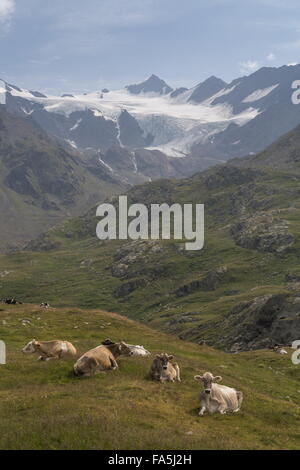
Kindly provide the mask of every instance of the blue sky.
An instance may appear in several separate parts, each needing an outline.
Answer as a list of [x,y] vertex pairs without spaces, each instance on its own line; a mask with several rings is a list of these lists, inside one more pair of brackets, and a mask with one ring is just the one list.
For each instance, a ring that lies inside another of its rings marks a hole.
[[284,64],[300,62],[300,0],[84,0],[0,0],[0,78],[27,88],[56,93],[96,90],[104,86],[113,89],[141,81],[152,73],[157,74],[172,86],[193,86],[213,74],[229,81],[241,75],[248,74],[263,66],[279,66]]

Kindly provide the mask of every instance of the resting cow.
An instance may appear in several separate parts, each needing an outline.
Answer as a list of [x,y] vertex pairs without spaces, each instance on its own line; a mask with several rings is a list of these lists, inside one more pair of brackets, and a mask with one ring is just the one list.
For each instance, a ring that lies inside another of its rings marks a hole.
[[243,393],[232,388],[214,383],[222,380],[221,376],[214,377],[210,372],[205,372],[203,376],[199,375],[195,376],[194,379],[203,383],[204,390],[200,393],[200,409],[199,416],[203,416],[206,410],[211,414],[216,413],[224,414],[227,412],[239,412],[243,398]]
[[116,360],[120,355],[130,356],[130,350],[126,344],[122,342],[116,343],[109,342],[110,344],[101,345],[95,348],[88,351],[82,356],[76,362],[73,369],[76,376],[91,376],[98,372],[106,370],[114,370],[118,368]]
[[75,357],[77,354],[76,348],[68,341],[55,340],[51,341],[37,341],[34,339],[28,343],[21,351],[25,354],[31,354],[35,353],[39,354],[38,360],[43,360],[60,359],[68,357]]
[[286,350],[283,348],[279,346],[274,346],[273,350],[275,350],[273,351],[281,355],[285,355],[288,354]]
[[177,363],[172,364],[170,361],[173,359],[173,355],[169,355],[165,353],[157,354],[151,366],[150,371],[150,379],[157,380],[163,383],[167,381],[174,382],[176,381],[181,382],[180,375],[180,371],[179,367]]
[[[133,345],[125,343],[124,343],[130,350],[130,356],[148,356],[152,354],[143,347],[145,346],[137,345]],[[112,340],[107,339],[101,342],[102,345],[109,345],[116,344],[111,341]]]

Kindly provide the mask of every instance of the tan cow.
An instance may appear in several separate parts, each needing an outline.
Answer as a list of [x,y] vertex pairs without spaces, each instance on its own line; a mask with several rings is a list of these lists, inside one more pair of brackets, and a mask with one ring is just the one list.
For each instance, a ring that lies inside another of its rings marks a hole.
[[173,359],[174,355],[169,355],[165,353],[161,353],[156,355],[151,366],[149,375],[151,379],[159,381],[163,383],[168,381],[173,382],[177,381],[181,383],[180,375],[180,371],[179,367],[177,363],[172,364],[170,361]]
[[56,340],[50,341],[37,341],[34,339],[28,343],[21,351],[25,354],[31,354],[35,353],[39,354],[38,360],[43,360],[60,359],[70,357],[74,357],[77,355],[77,351],[75,347],[71,343],[67,341]]
[[239,412],[243,398],[243,393],[232,388],[214,383],[222,380],[221,376],[214,377],[210,372],[205,372],[203,376],[199,375],[195,376],[194,379],[203,383],[204,390],[200,393],[200,409],[199,416],[203,416],[205,411],[207,411],[211,414],[216,413],[225,414],[228,412]]
[[91,376],[98,372],[106,370],[114,370],[118,368],[116,360],[120,355],[130,356],[130,350],[126,344],[122,342],[119,343],[115,343],[102,345],[88,351],[83,355],[79,358],[75,364],[73,369],[76,376]]

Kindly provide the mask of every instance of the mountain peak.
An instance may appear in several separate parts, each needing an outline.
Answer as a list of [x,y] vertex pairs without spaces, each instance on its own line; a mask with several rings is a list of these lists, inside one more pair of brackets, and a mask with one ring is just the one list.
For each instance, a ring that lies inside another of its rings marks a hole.
[[153,74],[146,80],[138,84],[129,85],[125,87],[130,93],[134,94],[147,93],[152,92],[157,93],[161,95],[164,95],[169,93],[173,91],[173,89],[163,80],[154,74]]
[[196,86],[194,90],[189,99],[191,101],[199,103],[211,97],[220,91],[227,86],[226,82],[219,78],[214,76],[210,76],[210,77]]

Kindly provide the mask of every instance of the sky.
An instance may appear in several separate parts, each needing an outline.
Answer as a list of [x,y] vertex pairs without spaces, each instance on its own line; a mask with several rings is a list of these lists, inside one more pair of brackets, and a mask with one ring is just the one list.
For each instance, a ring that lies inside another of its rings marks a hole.
[[94,91],[102,88],[119,89],[126,85],[142,81],[152,74],[158,75],[174,88],[181,86],[191,87],[214,74],[228,82],[237,77],[252,73],[263,65],[272,67],[300,62],[300,0],[184,0],[60,0],[0,0],[0,78],[24,88],[55,94],[68,92],[72,93]]

